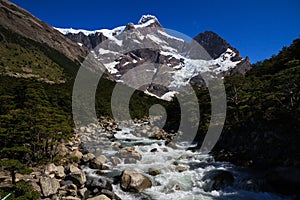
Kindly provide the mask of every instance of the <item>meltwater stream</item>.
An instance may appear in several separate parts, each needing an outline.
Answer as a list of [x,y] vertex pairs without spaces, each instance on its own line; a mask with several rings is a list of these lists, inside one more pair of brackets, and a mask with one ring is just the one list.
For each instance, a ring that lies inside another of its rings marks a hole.
[[[164,200],[195,200],[218,199],[269,200],[290,199],[272,193],[260,192],[258,190],[260,180],[253,177],[253,175],[241,170],[230,163],[220,162],[215,162],[213,158],[209,155],[186,150],[186,143],[176,144],[177,148],[166,146],[164,140],[156,140],[143,137],[137,133],[141,131],[143,124],[126,123],[122,129],[113,133],[100,128],[94,127],[95,132],[90,130],[81,132],[81,136],[84,147],[90,152],[95,154],[96,156],[102,154],[109,158],[117,156],[118,149],[111,148],[117,143],[121,143],[122,147],[131,146],[142,155],[142,159],[135,164],[125,164],[123,159],[120,164],[115,166],[108,160],[109,170],[103,171],[104,175],[98,175],[95,170],[85,167],[84,169],[88,176],[97,177],[105,176],[110,177],[120,175],[123,170],[130,168],[138,171],[149,177],[153,185],[150,189],[147,189],[140,193],[123,192],[119,183],[113,185],[114,192],[123,200],[141,200],[145,199]],[[234,178],[233,184],[228,186],[221,190],[211,190],[212,181],[208,178],[217,171],[227,171],[233,174]],[[160,171],[159,175],[153,176],[147,174],[150,168]],[[115,141],[108,139],[113,137]]]

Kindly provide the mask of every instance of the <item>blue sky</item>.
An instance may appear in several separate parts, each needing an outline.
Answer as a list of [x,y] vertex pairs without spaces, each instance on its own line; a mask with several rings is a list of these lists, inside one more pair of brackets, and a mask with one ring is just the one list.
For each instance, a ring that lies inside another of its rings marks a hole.
[[205,1],[199,0],[128,0],[101,1],[95,0],[45,0],[41,1],[29,0],[10,0],[29,11],[34,15],[49,24],[56,27],[64,27],[81,28],[91,30],[105,28],[113,28],[120,25],[125,25],[129,22],[136,23],[143,14],[151,14],[156,16],[165,28],[172,29],[192,37],[203,31],[208,30],[214,31],[226,40],[233,46],[240,50],[242,56],[249,56],[252,63],[268,58],[277,53],[283,46],[287,46],[295,39],[300,36],[300,0],[253,0],[249,1],[237,0],[209,0]]

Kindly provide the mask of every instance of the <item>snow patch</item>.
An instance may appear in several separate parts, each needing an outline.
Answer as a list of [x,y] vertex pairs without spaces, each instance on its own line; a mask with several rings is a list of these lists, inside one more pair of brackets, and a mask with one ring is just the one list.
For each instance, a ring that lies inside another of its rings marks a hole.
[[167,50],[175,53],[176,51],[177,53],[177,50],[171,47],[164,45],[160,46],[165,50]]
[[118,63],[119,65],[119,62],[115,61],[114,62],[108,63],[104,63],[104,65],[111,74],[114,74],[120,72],[118,70],[114,68]]
[[124,66],[130,64],[130,62],[126,62],[121,66]]
[[177,94],[179,93],[175,91],[171,91],[169,92],[168,92],[161,96],[160,98],[167,101],[171,101],[175,95],[176,94]]
[[112,54],[117,55],[120,53],[113,51],[111,51],[106,49],[100,48],[99,50],[99,54],[103,55],[104,54]]
[[180,38],[175,37],[168,34],[167,33],[160,30],[157,31],[157,32],[164,36],[172,39],[179,40],[179,41],[184,42],[184,40]]
[[161,99],[167,101],[171,101],[175,95],[176,94],[177,94],[179,93],[175,91],[171,91],[166,93],[160,97],[152,93],[147,90],[144,92],[144,93],[150,96],[157,97],[155,98]]
[[158,44],[167,44],[167,43],[156,36],[150,34],[149,33],[146,37],[153,41],[154,42]]
[[146,14],[148,15],[143,15],[138,22],[138,24],[143,24],[149,21],[150,20],[154,20],[158,21],[156,17],[154,15]]

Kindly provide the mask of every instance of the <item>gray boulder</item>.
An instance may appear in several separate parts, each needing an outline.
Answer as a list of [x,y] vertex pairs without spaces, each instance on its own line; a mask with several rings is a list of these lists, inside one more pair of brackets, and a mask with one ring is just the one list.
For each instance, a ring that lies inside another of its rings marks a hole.
[[103,164],[105,164],[107,160],[107,158],[103,155],[101,155],[95,158],[90,161],[90,167],[94,169],[102,169]]
[[150,188],[152,187],[152,183],[150,179],[141,173],[131,169],[128,169],[124,170],[121,177],[121,181],[120,183],[121,187],[124,191],[133,192],[140,192],[148,188]]
[[73,165],[70,165],[69,169],[70,173],[65,177],[65,180],[69,180],[73,182],[77,187],[81,187],[86,181],[86,176],[84,172],[77,167]]
[[56,194],[60,186],[59,181],[57,179],[48,177],[40,177],[39,183],[40,183],[41,190],[44,197],[48,197],[54,194]]

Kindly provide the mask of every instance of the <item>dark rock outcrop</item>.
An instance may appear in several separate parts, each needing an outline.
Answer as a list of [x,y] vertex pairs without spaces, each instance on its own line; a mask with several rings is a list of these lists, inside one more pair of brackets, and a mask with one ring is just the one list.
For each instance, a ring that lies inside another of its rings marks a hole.
[[236,61],[241,60],[241,58],[239,52],[234,48],[225,40],[222,38],[217,34],[211,31],[206,31],[203,33],[198,34],[196,37],[192,38],[199,43],[210,55],[213,59],[216,59],[217,58],[229,48],[233,50],[236,54],[236,57],[232,58],[232,61]]
[[97,32],[94,34],[92,34],[88,35],[88,36],[81,32],[80,32],[76,34],[72,33],[70,33],[66,34],[66,38],[67,37],[73,41],[77,43],[81,43],[84,46],[91,50],[92,49],[93,49],[102,42],[108,38],[104,36],[103,33],[99,32]]

